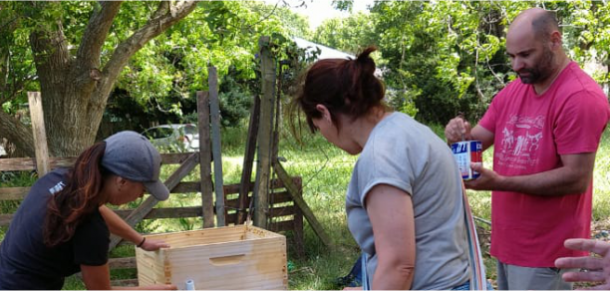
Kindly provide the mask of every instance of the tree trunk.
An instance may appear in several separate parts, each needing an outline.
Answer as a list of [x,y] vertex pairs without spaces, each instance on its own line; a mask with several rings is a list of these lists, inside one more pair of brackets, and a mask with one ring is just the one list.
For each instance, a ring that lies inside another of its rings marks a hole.
[[[185,17],[197,7],[197,1],[180,1],[176,2],[162,1],[148,22],[130,37],[118,45],[105,65],[101,69],[100,58],[102,47],[121,4],[118,0],[103,2],[93,11],[76,55],[71,55],[60,21],[53,30],[43,28],[31,34],[30,40],[40,84],[48,143],[50,154],[57,157],[76,156],[84,149],[93,143],[110,93],[114,86],[121,71],[127,63],[130,57],[151,40]],[[32,156],[34,152],[32,132],[25,127],[15,124],[15,120],[0,112],[0,130],[11,131],[7,136]],[[60,3],[47,2],[31,4],[35,6],[46,5],[60,5]]]
[[87,123],[87,119],[83,114],[85,110],[83,106],[89,96],[77,88],[70,70],[73,66],[60,23],[59,28],[52,32],[35,32],[30,37],[30,41],[34,54],[36,66],[39,78],[42,96],[45,126],[47,132],[49,151],[52,156],[74,156],[91,143],[90,136],[79,131],[83,123]]
[[[5,138],[17,148],[19,149],[27,155],[33,157],[35,153],[34,148],[34,143],[33,136],[31,128],[27,127],[16,118],[4,113],[4,111],[0,109],[0,133],[2,133],[0,137],[0,143],[2,143],[2,138]],[[8,154],[12,152],[9,148],[5,148]]]

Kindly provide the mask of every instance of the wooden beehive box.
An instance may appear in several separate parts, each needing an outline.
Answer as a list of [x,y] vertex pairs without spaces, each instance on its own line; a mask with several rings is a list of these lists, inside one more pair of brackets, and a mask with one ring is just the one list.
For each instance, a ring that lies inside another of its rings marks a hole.
[[143,286],[151,284],[174,284],[180,289],[184,289],[186,280],[193,280],[196,289],[288,289],[286,243],[285,236],[252,226],[239,225],[233,226],[145,236],[149,239],[157,239],[162,240],[170,244],[172,248],[149,252],[136,248],[136,254],[139,285]]

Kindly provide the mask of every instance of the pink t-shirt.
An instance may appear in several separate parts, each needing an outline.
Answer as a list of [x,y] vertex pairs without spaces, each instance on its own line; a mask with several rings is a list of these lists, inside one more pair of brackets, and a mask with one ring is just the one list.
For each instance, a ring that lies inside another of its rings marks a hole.
[[[494,133],[494,171],[501,175],[508,176],[528,175],[551,170],[563,166],[559,155],[596,152],[602,133],[610,117],[610,109],[607,98],[597,83],[578,67],[577,63],[571,62],[560,74],[547,91],[540,96],[535,93],[533,86],[521,83],[520,79],[513,81],[495,97],[479,125]],[[556,258],[566,256],[583,256],[587,253],[568,250],[562,245],[566,238],[589,238],[592,210],[592,181],[586,192],[560,196],[542,196],[528,195],[514,192],[494,191],[492,195],[492,237],[491,254],[503,263],[526,267],[553,267]]]

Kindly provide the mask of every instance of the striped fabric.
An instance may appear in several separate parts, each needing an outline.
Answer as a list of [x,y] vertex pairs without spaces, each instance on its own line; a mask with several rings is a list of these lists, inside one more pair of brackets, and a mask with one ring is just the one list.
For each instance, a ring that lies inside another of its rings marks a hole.
[[469,248],[469,260],[471,267],[470,290],[488,290],[489,284],[486,279],[486,273],[479,242],[476,230],[476,226],[472,214],[469,204],[464,185],[462,185],[462,190],[464,202],[464,208]]

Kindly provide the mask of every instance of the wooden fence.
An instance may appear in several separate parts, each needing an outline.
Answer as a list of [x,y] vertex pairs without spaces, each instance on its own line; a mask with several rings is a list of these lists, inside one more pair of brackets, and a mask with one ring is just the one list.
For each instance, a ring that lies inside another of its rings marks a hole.
[[[293,231],[293,239],[291,244],[297,253],[303,253],[303,215],[282,182],[278,180],[271,181],[271,193],[268,216],[269,218],[268,229],[274,231]],[[140,214],[144,220],[166,218],[204,217],[204,211],[202,206],[190,206],[186,207],[152,208],[144,214]],[[222,189],[225,199],[225,212],[223,216],[228,224],[235,224],[238,210],[238,198],[236,194],[239,192],[240,184],[223,185]],[[181,173],[180,169],[192,169],[198,162],[199,153],[182,153],[178,154],[162,154],[162,165],[173,165],[180,164],[179,169],[174,173]],[[32,158],[18,158],[16,159],[0,159],[0,171],[34,171],[36,164]],[[177,182],[165,181],[171,188],[170,200],[176,194],[201,192],[202,183],[199,181]],[[0,189],[0,201],[18,201],[24,199],[31,187],[5,187]],[[136,268],[134,256],[127,258],[116,258],[110,259],[109,264],[112,269]],[[50,158],[51,168],[71,166],[76,158]],[[125,219],[132,217],[139,208],[114,210],[116,213]],[[14,213],[2,213],[0,217],[0,227],[9,225]],[[137,279],[113,281],[113,285],[137,285]],[[292,178],[293,185],[298,185],[300,194],[301,177]],[[113,238],[113,247],[119,244],[118,239]],[[250,183],[249,191],[249,199],[252,195],[252,183]],[[189,171],[185,174],[181,174],[180,181]],[[126,241],[121,244],[131,244]],[[243,209],[247,213],[249,209]],[[171,183],[176,185],[171,187]]]
[[[261,37],[261,50],[263,74],[263,93],[260,99],[255,97],[246,144],[242,177],[240,184],[223,185],[220,149],[220,139],[216,71],[214,67],[209,68],[209,85],[211,92],[197,92],[200,145],[201,152],[190,153],[162,154],[162,165],[180,165],[164,182],[172,194],[187,193],[201,193],[201,206],[164,208],[155,207],[158,201],[150,195],[134,209],[122,209],[114,211],[133,227],[139,222],[146,219],[203,217],[203,227],[223,226],[243,222],[246,216],[251,215],[255,225],[274,231],[293,231],[292,245],[297,254],[303,254],[303,216],[307,219],[312,229],[325,245],[332,246],[331,241],[303,199],[301,178],[289,176],[277,159],[279,131],[278,126],[280,107],[279,99],[275,95],[275,63],[268,50],[269,37]],[[48,155],[40,92],[29,92],[29,98],[36,152],[36,158],[22,158],[0,159],[0,173],[6,171],[37,171],[40,176],[57,167],[70,167],[76,158],[53,158]],[[22,200],[29,191],[30,187],[0,187],[0,202]],[[114,258],[109,261],[111,269],[136,268],[135,258]],[[182,182],[183,178],[193,171],[198,165],[200,168],[199,181]],[[9,225],[14,213],[0,213],[0,227]],[[114,281],[113,285],[137,285],[137,278],[128,280]],[[255,182],[250,180],[256,150],[258,159]],[[120,238],[112,235],[110,249],[122,243]],[[212,155],[214,158],[215,186],[212,182],[211,171]],[[272,170],[278,178],[273,180]]]

